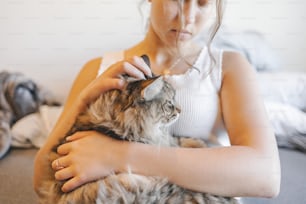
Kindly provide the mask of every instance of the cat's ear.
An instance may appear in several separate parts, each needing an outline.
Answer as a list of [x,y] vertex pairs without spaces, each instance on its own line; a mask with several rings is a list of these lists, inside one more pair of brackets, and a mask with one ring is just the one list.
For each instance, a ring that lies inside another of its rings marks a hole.
[[156,78],[141,91],[141,96],[145,101],[149,101],[156,97],[156,95],[158,95],[162,89],[164,85],[164,81],[162,76]]

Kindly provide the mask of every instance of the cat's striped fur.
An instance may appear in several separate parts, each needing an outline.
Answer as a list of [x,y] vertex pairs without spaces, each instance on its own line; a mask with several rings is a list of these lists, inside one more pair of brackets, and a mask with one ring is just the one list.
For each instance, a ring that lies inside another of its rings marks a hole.
[[[88,130],[96,130],[107,134],[117,139],[125,140],[163,146],[178,146],[178,141],[184,146],[194,146],[203,147],[203,142],[198,140],[190,139],[185,140],[172,137],[166,130],[168,125],[175,121],[178,117],[180,110],[176,105],[174,100],[175,92],[171,85],[165,81],[161,76],[157,78],[130,82],[124,90],[112,90],[101,95],[100,98],[90,105],[86,112],[80,115],[72,129],[67,135],[69,135],[77,131]],[[111,175],[101,180],[94,182],[88,183],[69,193],[63,193],[60,191],[61,183],[54,180],[45,183],[46,185],[40,197],[40,203],[61,203],[82,204],[86,203],[125,204],[135,203],[140,204],[167,203],[171,204],[190,203],[213,204],[235,204],[239,202],[233,198],[228,198],[190,191],[168,182],[166,178],[152,177],[147,177],[130,173],[123,174]]]

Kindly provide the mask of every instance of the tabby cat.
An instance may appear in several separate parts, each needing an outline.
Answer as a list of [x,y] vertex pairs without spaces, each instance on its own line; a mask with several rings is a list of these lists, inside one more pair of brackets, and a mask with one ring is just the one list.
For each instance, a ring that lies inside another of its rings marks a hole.
[[[104,133],[114,138],[124,140],[162,146],[178,146],[179,143],[186,144],[187,140],[187,146],[203,146],[202,141],[190,139],[181,139],[173,137],[167,132],[167,127],[179,117],[180,110],[176,105],[174,99],[175,95],[175,91],[170,84],[165,81],[162,76],[149,79],[129,82],[124,90],[111,90],[101,95],[96,101],[91,104],[85,112],[78,116],[74,125],[67,136],[77,131],[94,130]],[[163,203],[175,204],[186,203],[219,204],[234,204],[239,203],[236,199],[221,197],[203,193],[199,193],[191,191],[170,183],[165,178],[153,177],[147,177],[130,173],[123,173],[119,174],[114,174],[100,180],[86,184],[69,193],[62,193],[60,190],[62,183],[54,180],[45,183],[45,187],[44,192],[40,198],[40,203],[69,203],[74,204],[103,203],[108,204],[119,203],[128,204],[135,203],[140,204]],[[55,149],[52,154],[57,154]]]

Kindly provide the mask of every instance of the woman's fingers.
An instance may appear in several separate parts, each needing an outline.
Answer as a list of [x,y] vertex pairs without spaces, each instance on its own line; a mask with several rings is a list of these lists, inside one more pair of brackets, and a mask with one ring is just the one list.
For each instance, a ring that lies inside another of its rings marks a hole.
[[143,72],[139,69],[134,66],[136,65],[129,63],[131,62],[125,61],[124,61],[121,66],[122,70],[121,72],[135,78],[140,79],[144,79],[146,78]]
[[51,163],[51,167],[56,171],[63,169],[69,166],[69,163],[67,159],[65,158],[67,157],[59,157],[59,158],[55,160]]
[[102,75],[102,76],[113,77],[118,77],[123,74],[126,74],[132,77],[139,79],[143,79],[147,78],[144,76],[148,76],[151,77],[152,75],[150,67],[149,67],[141,57],[135,56],[133,57],[128,59],[124,61],[119,61],[121,62],[116,63],[106,70]]
[[65,181],[63,188],[63,192],[68,192],[85,183],[96,180],[100,178],[103,178],[114,172],[120,171],[116,162],[120,159],[114,159],[114,151],[118,149],[122,150],[122,146],[116,148],[116,145],[126,144],[119,141],[115,140],[109,137],[103,135],[94,131],[84,131],[82,132],[73,134],[70,139],[72,140],[62,145],[58,148],[58,152],[63,153],[68,153],[63,156],[58,158],[51,163],[52,167],[55,171],[55,179],[58,180]]
[[74,175],[73,171],[71,167],[66,167],[68,168],[64,168],[60,170],[58,170],[55,174],[55,179],[61,181],[66,180],[73,177]]
[[83,101],[84,104],[87,104],[94,100],[101,95],[101,93],[114,89],[121,89],[125,86],[126,82],[122,79],[116,78],[103,77],[103,80],[100,80],[98,83],[97,80],[92,81],[82,92],[80,95],[80,100]]
[[[91,131],[81,131],[77,132],[67,137],[66,136],[66,141],[69,142],[77,140],[82,138],[88,136]],[[61,146],[63,146],[62,144]]]
[[70,144],[69,143],[65,143],[61,145],[57,148],[57,153],[60,155],[65,155],[69,153],[70,151]]
[[104,78],[103,78],[102,82],[96,83],[96,81],[93,81],[93,82],[89,84],[90,88],[90,90],[95,89],[96,89],[100,92],[98,93],[109,91],[107,90],[116,89],[121,89],[123,88],[125,84],[124,80],[117,78],[112,78],[106,77]]
[[63,184],[65,185],[63,185],[61,190],[64,192],[69,192],[74,189],[86,183],[85,180],[80,177],[74,177],[68,180],[68,181]]
[[126,74],[132,77],[139,79],[145,79],[145,76],[143,72],[134,66],[134,65],[127,61],[121,61],[123,62],[119,62],[109,67],[101,76],[102,77],[119,77],[124,74]]
[[58,146],[57,151],[58,154],[61,155],[67,155],[70,151],[72,147],[71,146],[75,144],[71,142],[82,138],[88,136],[89,132],[90,131],[80,131],[75,133],[74,134],[67,137],[66,136],[66,140],[67,142]]
[[135,57],[131,57],[133,58],[126,60],[134,66],[136,67],[147,76],[152,77],[152,74],[151,69],[147,63],[145,62],[143,58],[137,56],[133,56]]
[[[64,184],[61,190],[64,192],[68,192],[80,186],[85,183],[86,183],[86,179],[82,179],[80,176],[76,176],[75,178],[73,168],[69,167],[58,171],[55,174],[55,179],[61,181],[67,180]],[[70,179],[68,180],[66,179]]]
[[144,60],[140,57],[135,56],[125,61],[121,61],[116,63],[111,66],[100,76],[95,80],[90,83],[82,92],[79,97],[81,101],[85,104],[87,104],[94,100],[104,92],[113,89],[123,89],[126,83],[121,77],[122,75],[126,74],[137,79],[145,79],[146,76],[151,77],[152,75],[151,70]]

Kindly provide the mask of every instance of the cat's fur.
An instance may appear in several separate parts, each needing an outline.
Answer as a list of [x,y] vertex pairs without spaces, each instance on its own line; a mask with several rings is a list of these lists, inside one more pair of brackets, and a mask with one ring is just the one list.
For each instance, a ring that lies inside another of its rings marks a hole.
[[20,119],[27,115],[38,111],[41,105],[61,105],[52,93],[51,95],[50,91],[41,86],[37,83],[23,74],[18,72],[1,71],[0,74],[0,160],[6,154],[9,149],[11,144],[12,136],[11,128],[14,123]]
[[[67,135],[69,135],[77,131],[88,130],[96,130],[115,138],[130,141],[162,146],[178,146],[178,143],[183,143],[189,146],[203,146],[202,141],[190,139],[183,140],[172,137],[167,130],[167,126],[175,121],[178,117],[180,110],[176,105],[174,100],[175,92],[171,85],[165,81],[161,76],[157,78],[130,82],[124,90],[112,90],[101,95],[96,101],[92,103],[84,113],[79,116],[71,130]],[[60,189],[62,183],[54,180],[45,183],[40,195],[40,203],[79,203],[103,203],[107,204],[120,203],[128,204],[133,203],[141,204],[162,203],[176,204],[185,203],[218,204],[234,204],[238,203],[237,199],[221,197],[203,193],[199,193],[191,191],[170,183],[165,178],[153,177],[147,177],[130,173],[122,173],[120,174],[114,174],[100,180],[86,184],[69,193],[62,193]],[[52,154],[57,155],[56,150]]]

